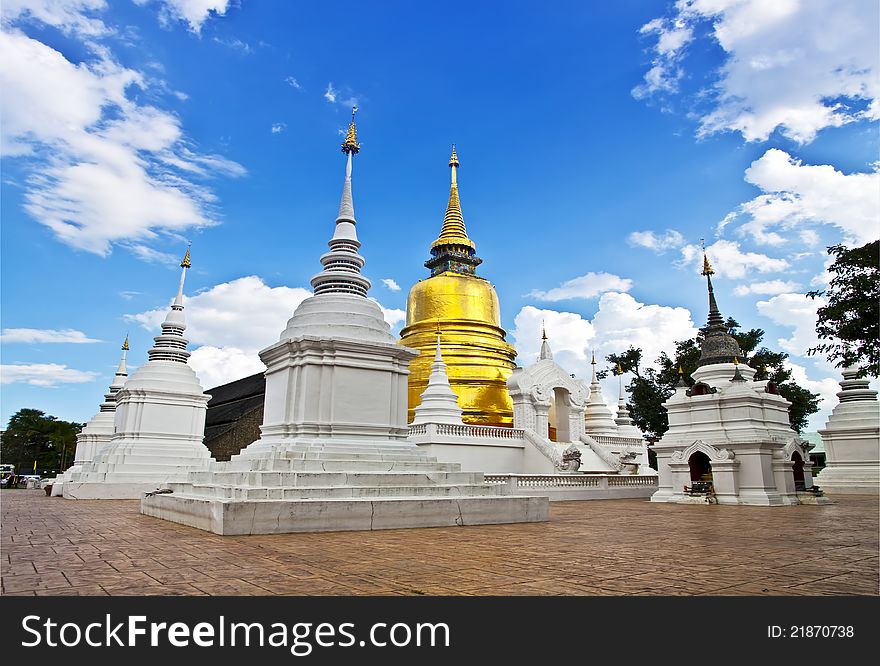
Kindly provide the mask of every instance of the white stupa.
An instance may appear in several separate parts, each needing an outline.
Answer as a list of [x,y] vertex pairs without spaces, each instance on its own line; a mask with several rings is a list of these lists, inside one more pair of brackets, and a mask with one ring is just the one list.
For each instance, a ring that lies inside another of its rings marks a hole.
[[584,432],[591,435],[607,435],[612,436],[618,434],[618,426],[602,395],[601,386],[597,377],[595,353],[593,353],[591,362],[592,368],[592,377],[590,385],[590,394],[585,409]]
[[626,401],[622,370],[618,364],[619,393],[617,414],[614,421],[617,426],[617,432],[618,436],[643,438],[643,434],[639,428],[635,426],[628,407]]
[[121,360],[102,403],[99,408],[99,412],[93,416],[77,436],[77,443],[73,465],[55,479],[51,492],[52,496],[62,496],[65,481],[69,480],[75,474],[79,474],[85,464],[92,462],[96,453],[108,445],[114,432],[114,425],[117,393],[122,387],[128,376],[126,364],[126,356],[129,349],[129,341],[127,335],[122,347]]
[[[797,464],[804,477],[803,462],[808,460],[803,440],[791,429],[789,421],[789,403],[770,381],[754,381],[755,369],[737,361],[744,357],[735,339],[729,332],[716,303],[711,278],[714,273],[705,255],[703,275],[708,279],[709,315],[702,342],[699,366],[692,374],[695,384],[689,388],[682,379],[673,394],[663,405],[668,414],[669,429],[652,448],[657,453],[659,481],[658,490],[650,500],[654,502],[685,502],[713,500],[720,504],[740,504],[770,506],[798,504],[794,468]],[[713,497],[695,497],[687,491],[710,486]]]
[[842,372],[844,379],[840,382],[841,390],[837,395],[839,403],[833,410],[824,428],[818,431],[823,441],[826,453],[826,466],[819,474],[816,480],[821,489],[831,494],[880,494],[880,404],[878,400],[878,392],[869,388],[869,379],[857,377],[858,367],[847,367]]
[[186,328],[183,301],[183,290],[186,272],[191,263],[188,249],[181,265],[182,271],[178,292],[153,346],[148,353],[149,360],[138,368],[117,393],[113,435],[108,443],[96,452],[93,461],[86,464],[65,483],[64,497],[72,499],[107,499],[138,498],[170,481],[185,480],[189,470],[206,468],[210,460],[210,453],[203,443],[206,406],[210,396],[205,394],[194,371],[188,365],[187,340],[182,336]]
[[409,361],[419,352],[398,344],[377,303],[367,298],[370,281],[360,273],[364,263],[357,235],[351,189],[352,158],[359,150],[353,116],[342,150],[347,159],[343,194],[329,251],[320,258],[324,270],[310,280],[315,294],[300,304],[276,343],[259,354],[267,368],[263,423],[260,438],[227,463],[214,463],[208,471],[191,473],[186,483],[169,483],[170,493],[145,497],[141,512],[221,534],[250,534],[464,525],[548,520],[548,498],[508,497],[506,488],[483,483],[482,472],[460,472],[460,464],[438,463],[407,439],[407,382]]
[[451,387],[446,370],[446,365],[442,359],[440,343],[440,334],[438,330],[435,357],[431,367],[431,372],[426,389],[422,392],[420,404],[415,408],[412,425],[418,425],[424,423],[439,423],[459,425],[463,424],[462,414],[463,410],[458,403],[458,396]]

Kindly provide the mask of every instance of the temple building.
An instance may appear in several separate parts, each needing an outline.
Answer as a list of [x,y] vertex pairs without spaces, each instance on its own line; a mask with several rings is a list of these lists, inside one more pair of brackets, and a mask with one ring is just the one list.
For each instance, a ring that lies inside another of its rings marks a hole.
[[401,344],[418,350],[422,353],[411,362],[408,386],[408,421],[412,421],[422,393],[426,388],[431,374],[438,329],[443,337],[443,353],[450,384],[458,396],[465,424],[500,426],[513,426],[513,407],[506,384],[515,366],[516,349],[505,340],[505,331],[501,328],[499,300],[493,285],[475,272],[482,259],[477,258],[474,242],[468,237],[460,205],[457,181],[458,159],[454,147],[449,163],[451,169],[451,188],[446,212],[439,236],[431,243],[430,258],[425,263],[431,276],[415,284],[408,294],[405,326],[401,332]]

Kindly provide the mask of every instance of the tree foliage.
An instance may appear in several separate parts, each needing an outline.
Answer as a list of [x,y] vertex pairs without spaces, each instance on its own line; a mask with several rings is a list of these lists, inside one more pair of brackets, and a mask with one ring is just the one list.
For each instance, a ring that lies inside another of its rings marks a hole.
[[33,469],[35,460],[37,470],[54,471],[62,470],[62,461],[66,466],[72,462],[76,444],[76,435],[83,429],[81,424],[63,421],[36,409],[24,408],[12,415],[0,441],[0,460],[6,464],[15,464],[17,473],[27,473]]
[[823,342],[807,351],[808,355],[822,354],[838,367],[856,365],[860,367],[860,376],[880,377],[880,288],[880,241],[875,241],[858,248],[848,249],[842,245],[836,245],[828,248],[828,254],[836,257],[828,270],[833,274],[826,291],[809,291],[807,297],[827,296],[827,304],[818,309],[817,335]]
[[[609,363],[615,368],[619,365],[622,371],[632,373],[634,377],[627,390],[629,394],[629,408],[634,422],[650,439],[659,439],[668,429],[667,414],[662,405],[674,392],[676,384],[682,379],[690,386],[694,383],[689,377],[698,367],[702,334],[695,338],[676,342],[674,355],[670,357],[663,351],[653,366],[644,367],[642,349],[631,347],[621,354],[612,354],[606,357]],[[755,380],[771,380],[777,385],[780,394],[792,403],[789,412],[791,427],[800,433],[805,427],[809,416],[818,410],[818,394],[806,390],[791,379],[791,371],[785,367],[786,353],[772,351],[761,345],[765,332],[761,329],[752,329],[742,332],[738,330],[740,325],[730,317],[726,323],[728,330],[736,340],[744,354],[743,361],[756,370]]]

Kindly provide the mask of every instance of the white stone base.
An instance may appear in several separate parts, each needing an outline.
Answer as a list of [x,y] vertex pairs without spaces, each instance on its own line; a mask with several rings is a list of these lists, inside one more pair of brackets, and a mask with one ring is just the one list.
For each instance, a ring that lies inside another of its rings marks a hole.
[[832,466],[830,465],[820,471],[814,482],[824,492],[831,494],[857,494],[880,495],[880,468],[876,466],[848,466],[844,463],[839,463]]
[[135,478],[125,480],[118,478],[105,482],[68,482],[64,484],[64,499],[80,500],[119,499],[142,499],[146,493],[151,492],[163,487],[168,483],[185,478],[178,475],[169,477],[167,481],[159,480],[139,480]]
[[192,472],[185,483],[168,483],[171,492],[142,498],[142,513],[220,534],[258,534],[385,529],[546,521],[550,517],[547,497],[509,496],[506,487],[484,483],[482,472],[462,472],[458,464],[438,463],[405,440],[339,445],[329,438],[319,445],[313,442],[255,449],[246,450],[227,463],[211,463],[209,470]]

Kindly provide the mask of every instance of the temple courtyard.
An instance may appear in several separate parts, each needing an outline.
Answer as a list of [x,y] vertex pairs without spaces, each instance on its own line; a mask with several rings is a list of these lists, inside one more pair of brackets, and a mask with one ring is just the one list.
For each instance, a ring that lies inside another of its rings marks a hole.
[[2,491],[2,594],[7,595],[738,595],[878,595],[878,497],[838,496],[834,505],[767,508],[661,504],[636,499],[551,503],[550,522],[468,527],[224,537],[140,514],[138,500],[67,501],[35,491]]

